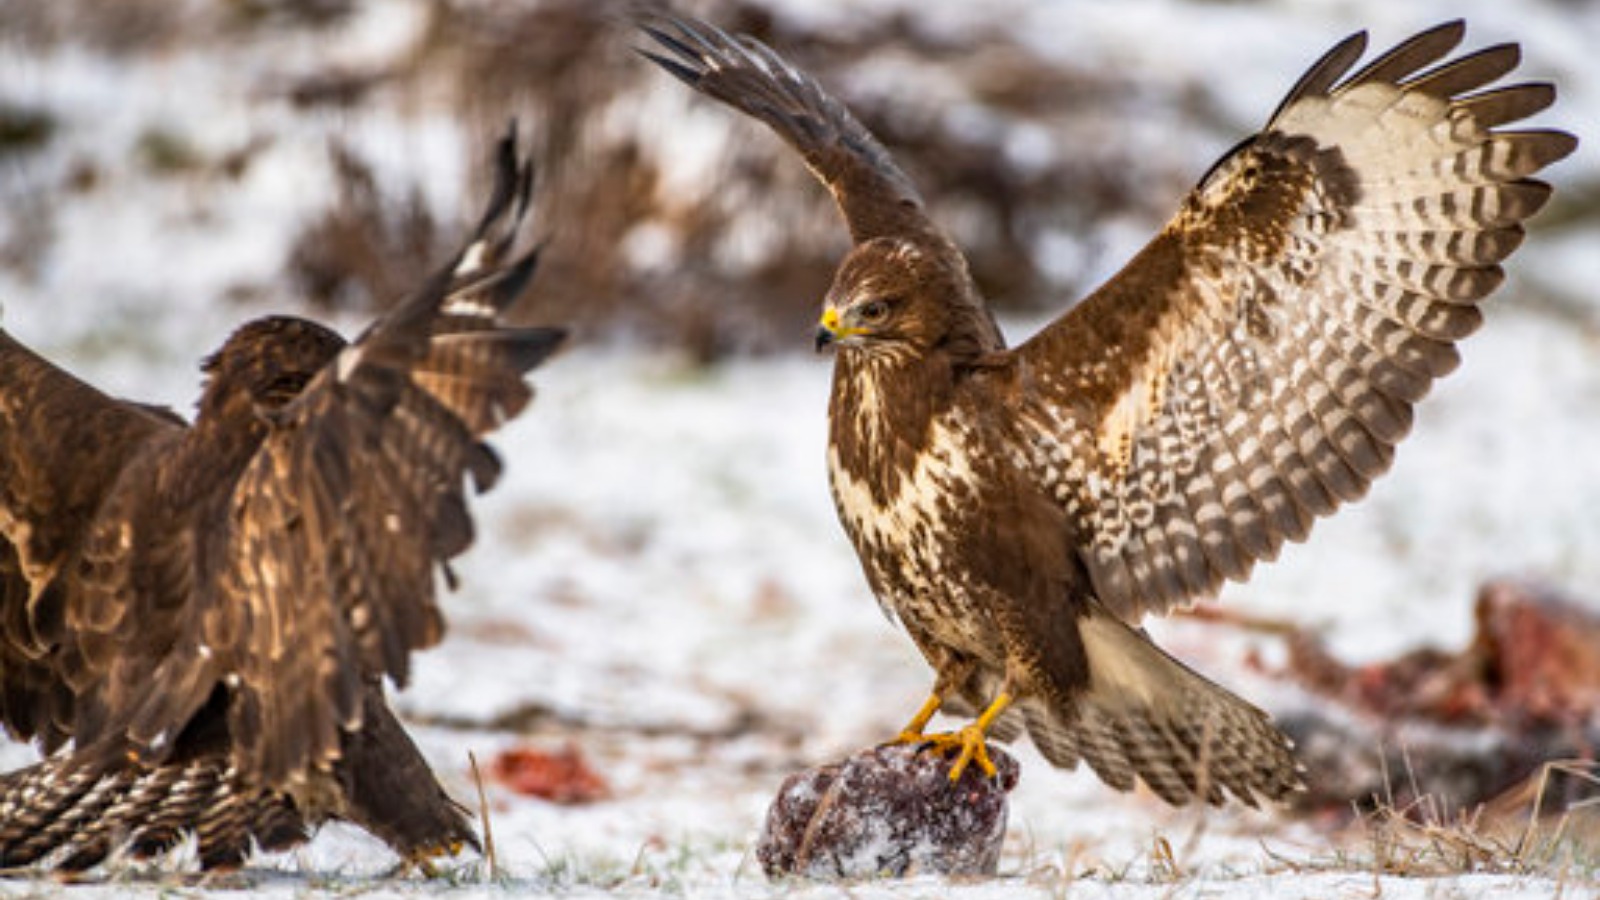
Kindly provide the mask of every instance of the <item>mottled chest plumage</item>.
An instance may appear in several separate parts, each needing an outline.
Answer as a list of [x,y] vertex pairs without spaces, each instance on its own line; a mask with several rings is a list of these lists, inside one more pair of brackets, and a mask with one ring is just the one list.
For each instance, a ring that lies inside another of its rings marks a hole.
[[948,645],[974,653],[989,643],[982,636],[990,631],[984,586],[968,564],[985,540],[983,500],[977,487],[987,481],[996,460],[983,452],[982,442],[957,413],[947,412],[929,422],[921,447],[896,446],[900,437],[868,442],[852,455],[838,439],[831,443],[828,461],[832,494],[841,520],[856,549],[869,582],[884,610],[909,628]]

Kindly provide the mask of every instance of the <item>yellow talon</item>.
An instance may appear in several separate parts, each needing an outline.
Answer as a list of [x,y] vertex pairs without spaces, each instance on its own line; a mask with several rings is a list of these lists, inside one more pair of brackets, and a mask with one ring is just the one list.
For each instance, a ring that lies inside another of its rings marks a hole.
[[895,745],[914,744],[924,742],[924,730],[927,724],[943,703],[936,692],[928,698],[912,719],[890,743]]
[[985,732],[975,723],[954,732],[946,732],[923,736],[918,739],[923,746],[945,755],[956,753],[956,758],[947,774],[952,782],[958,781],[970,763],[976,762],[986,776],[993,777],[997,770],[987,754]]
[[994,722],[1014,701],[1009,692],[1001,691],[974,722],[955,732],[943,732],[929,735],[923,732],[927,724],[942,705],[941,697],[936,692],[928,698],[912,719],[890,743],[894,745],[919,744],[946,755],[954,751],[958,754],[949,772],[951,782],[959,780],[969,764],[975,762],[987,777],[994,777],[998,771],[986,752],[987,734]]
[[925,740],[941,752],[947,753],[952,750],[960,750],[949,772],[949,777],[952,782],[958,781],[970,763],[975,762],[987,777],[995,777],[997,770],[986,750],[987,735],[993,724],[1010,705],[1013,699],[1009,693],[1002,691],[975,721],[956,732],[928,736]]
[[466,845],[459,838],[443,842],[422,846],[415,849],[402,860],[397,868],[398,872],[414,871],[423,877],[430,879],[439,877],[440,871],[434,864],[435,860],[458,855]]
[[960,752],[950,769],[949,778],[951,782],[958,782],[969,763],[975,762],[986,777],[994,777],[998,771],[986,752],[986,730],[974,723],[963,728],[953,736],[960,745]]

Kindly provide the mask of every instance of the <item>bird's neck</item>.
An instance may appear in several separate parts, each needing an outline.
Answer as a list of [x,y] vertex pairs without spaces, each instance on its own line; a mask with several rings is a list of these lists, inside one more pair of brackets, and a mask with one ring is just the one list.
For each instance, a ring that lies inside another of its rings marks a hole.
[[836,360],[830,406],[830,444],[838,466],[855,479],[891,490],[901,474],[911,471],[918,453],[927,443],[935,418],[947,408],[954,393],[954,374],[947,360],[936,354],[885,351],[840,353]]
[[163,468],[174,479],[173,483],[159,486],[160,495],[177,504],[192,503],[219,490],[229,490],[259,449],[267,431],[267,425],[254,416],[229,416],[202,409],[193,426],[185,433],[173,453],[183,461]]

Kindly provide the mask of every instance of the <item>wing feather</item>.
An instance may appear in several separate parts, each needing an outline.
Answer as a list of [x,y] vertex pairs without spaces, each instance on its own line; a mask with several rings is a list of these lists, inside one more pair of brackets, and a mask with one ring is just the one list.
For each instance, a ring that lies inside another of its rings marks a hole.
[[1460,45],[1465,36],[1465,21],[1457,19],[1439,25],[1413,36],[1380,56],[1346,80],[1342,87],[1346,89],[1368,84],[1390,85],[1401,84],[1414,73],[1440,60]]
[[764,122],[802,155],[811,171],[832,192],[856,244],[880,237],[935,232],[919,193],[885,148],[839,101],[826,92],[814,79],[753,38],[731,36],[709,23],[654,15],[639,26],[667,53],[638,52],[693,88]]
[[467,483],[483,491],[495,481],[500,463],[481,438],[525,407],[532,394],[523,376],[551,354],[565,337],[557,328],[505,328],[499,320],[532,275],[536,252],[513,252],[532,176],[518,168],[513,135],[502,142],[498,177],[488,211],[463,249],[410,297],[321,368],[286,406],[268,415],[268,431],[228,494],[221,519],[228,524],[210,544],[191,551],[202,577],[186,612],[191,626],[156,677],[181,689],[135,704],[127,732],[139,748],[157,752],[174,723],[182,723],[220,678],[229,683],[231,732],[256,736],[234,748],[240,777],[265,785],[293,787],[313,769],[326,769],[341,753],[341,734],[362,727],[364,687],[384,674],[402,685],[408,677],[410,652],[436,643],[443,631],[435,574],[472,542]]
[[[0,696],[0,721],[17,738],[39,737],[50,752],[71,736],[78,713],[74,687],[95,679],[94,661],[53,651],[66,626],[69,586],[80,574],[67,566],[91,540],[91,523],[126,466],[147,446],[181,431],[181,420],[154,408],[111,398],[40,357],[0,329],[0,604],[0,671],[6,674]],[[114,626],[120,607],[95,610],[109,627]],[[151,632],[154,640],[163,639],[159,626]]]
[[[1465,54],[1428,71],[1400,81],[1401,85],[1428,95],[1442,97],[1458,97],[1482,88],[1510,73],[1520,62],[1520,47],[1513,43],[1502,43]],[[1498,121],[1479,121],[1487,127],[1503,123]]]
[[[1104,287],[1006,357],[1036,374],[1023,421],[1035,452],[1034,467],[1089,538],[1084,557],[1104,603],[1125,617],[1164,610],[1247,575],[1256,560],[1273,558],[1283,541],[1304,539],[1315,519],[1364,494],[1411,426],[1413,405],[1460,360],[1455,345],[1483,321],[1477,305],[1504,280],[1500,265],[1523,240],[1522,221],[1542,207],[1550,187],[1529,177],[1572,151],[1575,139],[1558,131],[1502,129],[1550,106],[1555,91],[1543,82],[1494,87],[1519,61],[1516,45],[1500,45],[1442,62],[1464,37],[1460,21],[1418,34],[1349,76],[1365,46],[1363,34],[1343,41],[1301,78],[1262,133],[1240,145],[1202,180],[1164,231]],[[1060,467],[1060,449],[1076,429],[1091,435],[1081,465]]]
[[[493,483],[499,464],[481,438],[527,401],[521,375],[551,352],[562,336],[555,330],[524,329],[513,332],[483,331],[485,350],[461,355],[474,361],[444,388],[437,380],[391,377],[411,374],[365,358],[343,377],[333,367],[318,376],[275,429],[235,490],[234,515],[240,526],[229,552],[228,602],[244,605],[251,619],[244,624],[239,672],[243,691],[255,695],[264,741],[246,749],[242,769],[271,782],[301,770],[307,762],[330,763],[340,747],[337,728],[352,730],[360,724],[362,682],[381,673],[403,685],[409,675],[409,652],[435,643],[443,633],[434,572],[470,545],[473,534],[465,493],[468,476],[482,489]],[[424,351],[414,365],[424,367],[452,354]],[[449,303],[448,293],[420,298],[436,308]],[[285,682],[284,671],[307,673],[301,682]],[[454,332],[441,339],[460,344],[464,333]],[[391,338],[380,328],[372,333],[378,341]],[[345,352],[362,353],[359,343]]]

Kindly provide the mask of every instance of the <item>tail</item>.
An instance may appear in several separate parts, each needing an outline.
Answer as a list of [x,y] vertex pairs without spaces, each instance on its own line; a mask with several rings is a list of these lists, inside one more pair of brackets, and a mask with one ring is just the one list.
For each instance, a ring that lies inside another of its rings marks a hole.
[[151,767],[131,762],[114,770],[91,765],[65,752],[0,778],[0,868],[17,868],[48,861],[53,869],[72,873],[89,869],[120,848],[139,859],[153,858],[169,850],[188,834],[196,835],[202,868],[209,870],[239,866],[255,847],[273,851],[287,849],[307,839],[306,825],[288,797],[271,792],[242,792],[224,755],[208,755]]
[[1225,802],[1225,790],[1253,808],[1260,798],[1275,801],[1303,788],[1302,771],[1292,753],[1292,742],[1274,726],[1267,714],[1184,666],[1109,612],[1096,607],[1079,622],[1090,671],[1090,685],[1069,710],[1034,701],[1022,707],[1030,735],[1044,757],[1058,767],[1073,769],[1081,759],[1106,783],[1121,791],[1133,790],[1136,776],[1166,802],[1178,806],[1201,797],[1214,806]]

